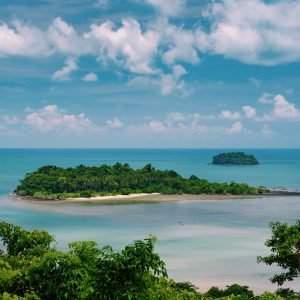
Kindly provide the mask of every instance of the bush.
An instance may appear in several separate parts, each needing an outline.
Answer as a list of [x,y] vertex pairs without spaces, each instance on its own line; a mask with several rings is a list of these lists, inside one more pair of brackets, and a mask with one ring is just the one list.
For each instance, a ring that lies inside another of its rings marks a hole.
[[83,197],[88,198],[92,197],[92,193],[89,191],[82,191],[79,193],[80,197]]

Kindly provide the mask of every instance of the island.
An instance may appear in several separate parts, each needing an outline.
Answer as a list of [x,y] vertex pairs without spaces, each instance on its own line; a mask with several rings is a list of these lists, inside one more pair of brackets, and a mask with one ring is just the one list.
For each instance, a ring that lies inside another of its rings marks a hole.
[[245,152],[229,152],[225,153],[221,153],[213,157],[213,159],[212,164],[217,165],[258,165],[259,163],[258,161],[253,155],[244,153]]
[[254,195],[266,193],[269,191],[262,187],[252,187],[244,183],[220,183],[210,182],[205,179],[201,179],[192,174],[189,178],[184,178],[173,170],[157,170],[150,163],[139,169],[133,169],[126,163],[123,164],[118,162],[112,166],[104,164],[100,166],[88,166],[80,165],[76,167],[65,168],[54,166],[44,166],[39,168],[34,172],[27,174],[15,190],[15,194],[22,197],[26,197],[44,200],[53,200],[75,198],[89,198],[99,196],[140,194],[145,193],[149,194],[156,193],[167,195],[177,195],[184,194],[197,195],[201,194],[218,195]]

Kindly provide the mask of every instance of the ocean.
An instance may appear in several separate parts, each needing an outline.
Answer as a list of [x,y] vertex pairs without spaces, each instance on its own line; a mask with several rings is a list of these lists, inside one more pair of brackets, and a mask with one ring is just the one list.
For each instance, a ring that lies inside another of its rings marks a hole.
[[[218,182],[243,182],[256,186],[262,185],[271,188],[285,188],[291,190],[300,190],[300,149],[240,149],[254,155],[261,164],[257,166],[215,166],[210,164],[213,155],[232,149],[0,149],[0,219],[29,228],[40,228],[48,230],[56,237],[59,248],[66,249],[69,242],[77,240],[96,240],[100,246],[109,244],[118,250],[134,240],[146,238],[151,234],[158,237],[157,251],[166,262],[170,277],[180,281],[190,281],[204,290],[213,285],[222,287],[235,282],[247,285],[257,291],[272,290],[277,289],[267,280],[278,269],[256,263],[256,256],[269,254],[263,242],[271,235],[267,222],[274,221],[293,223],[300,217],[300,197],[273,197],[254,199],[212,201],[187,201],[126,205],[72,204],[49,205],[16,200],[9,196],[24,175],[43,165],[55,165],[65,167],[82,164],[89,165],[113,164],[118,161],[127,162],[134,168],[139,168],[150,162],[156,169],[172,169],[186,177],[193,174],[199,177]],[[287,285],[295,287],[300,284],[299,280]]]

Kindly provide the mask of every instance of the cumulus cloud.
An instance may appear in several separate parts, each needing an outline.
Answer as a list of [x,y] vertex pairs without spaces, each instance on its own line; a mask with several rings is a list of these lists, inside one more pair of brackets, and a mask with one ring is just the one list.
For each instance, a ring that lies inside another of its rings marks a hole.
[[92,52],[91,43],[81,36],[79,36],[73,26],[67,23],[59,17],[52,22],[47,31],[47,36],[48,42],[56,53],[60,53],[65,54],[69,56],[76,56],[88,54]]
[[[121,24],[108,21],[91,24],[90,28],[83,33],[58,16],[45,30],[18,21],[0,24],[0,57],[13,56],[28,56],[32,58],[53,55],[62,55],[69,57],[64,68],[53,75],[53,80],[68,80],[71,73],[77,69],[76,58],[87,55],[96,57],[98,62],[106,65],[113,64],[115,69],[149,77],[155,85],[160,85],[162,95],[169,95],[175,92],[186,94],[185,83],[182,78],[188,71],[188,65],[195,65],[200,63],[201,54],[220,55],[246,63],[251,64],[273,65],[300,60],[300,39],[299,35],[300,21],[300,2],[291,0],[268,2],[260,0],[230,0],[212,1],[203,15],[193,24],[185,24],[171,23],[169,16],[179,15],[185,7],[186,0],[146,0],[146,2],[159,10],[162,15],[155,20],[145,23],[132,18],[121,19]],[[253,76],[248,79],[256,86],[260,87],[261,81]],[[95,0],[100,6],[107,1]],[[265,102],[269,101],[265,96]]]
[[300,42],[299,33],[300,21],[299,17],[300,13],[300,2],[291,0],[270,2],[269,3],[259,0],[225,0],[218,2],[213,2],[212,7],[205,13],[210,22],[210,29],[206,31],[199,29],[197,33],[198,39],[198,46],[201,51],[224,55],[226,57],[236,59],[245,63],[251,64],[274,65],[283,63],[296,61],[300,59]]
[[246,118],[250,119],[254,119],[256,116],[256,109],[250,106],[243,106],[243,110],[246,116]]
[[237,112],[233,112],[228,110],[225,110],[221,112],[219,116],[221,119],[234,120],[240,119],[240,113],[236,111]]
[[165,64],[170,65],[174,64],[178,62],[183,62],[190,63],[194,65],[199,63],[200,61],[198,54],[195,34],[193,30],[190,30],[170,24],[167,19],[162,19],[157,22],[153,25],[155,31],[159,33],[160,37],[160,46],[162,49],[162,60]]
[[180,92],[183,96],[187,91],[185,89],[185,82],[180,78],[183,76],[187,73],[185,69],[185,68],[180,65],[174,65],[172,69],[172,73],[168,74],[162,74],[161,77],[161,91],[162,95],[169,95],[176,91]]
[[171,74],[165,74],[167,75],[162,75],[161,80],[161,91],[162,95],[169,95],[173,93],[174,91],[179,90],[179,91],[184,89],[184,81],[179,81]]
[[296,107],[294,103],[291,103],[286,100],[284,96],[280,95],[276,95],[274,98],[274,108],[272,112],[272,116],[275,118],[282,119],[294,119],[300,120],[300,110]]
[[274,96],[266,93],[260,97],[258,101],[261,103],[266,104],[272,105],[272,108],[269,113],[265,113],[262,117],[256,117],[255,120],[258,121],[274,121],[283,120],[292,121],[296,121],[300,120],[300,109],[297,108],[295,104],[288,101],[284,96],[279,94]]
[[242,132],[242,131],[244,128],[243,123],[239,121],[238,121],[234,123],[233,123],[231,127],[227,130],[229,134],[236,134]]
[[0,56],[25,56],[30,57],[43,56],[47,56],[51,54],[51,49],[47,40],[43,32],[39,29],[20,22],[16,20],[12,23],[12,27],[10,27],[4,23],[0,24]]
[[0,56],[15,55],[35,57],[59,53],[72,57],[86,55],[93,55],[98,57],[99,61],[105,62],[110,61],[114,61],[118,66],[122,67],[131,72],[141,74],[157,74],[159,71],[152,67],[152,62],[158,50],[159,41],[160,37],[159,33],[152,30],[147,30],[143,31],[139,22],[133,18],[123,19],[120,27],[109,21],[104,22],[100,24],[92,24],[89,31],[80,35],[76,31],[73,26],[69,24],[60,18],[56,18],[45,32],[35,27],[30,27],[15,20],[14,27],[9,27],[6,23],[0,25],[0,40],[5,42],[0,44]]
[[108,120],[106,123],[109,128],[115,129],[119,129],[124,127],[124,126],[123,122],[119,120],[119,119],[115,117],[116,118],[111,119],[113,120]]
[[156,31],[149,30],[143,33],[140,23],[134,19],[131,18],[122,20],[122,24],[118,29],[110,20],[99,25],[93,24],[89,32],[84,35],[87,40],[92,40],[95,48],[98,49],[98,59],[104,61],[111,60],[133,73],[144,74],[153,74],[157,73],[157,70],[153,69],[151,65],[155,54],[156,54],[159,42],[159,35]]
[[185,0],[147,0],[145,1],[152,5],[157,9],[158,9],[161,14],[169,16],[175,16],[179,14],[181,12],[185,5]]
[[61,69],[57,71],[53,74],[52,79],[55,81],[63,81],[70,80],[70,75],[72,72],[77,70],[78,68],[76,61],[76,58],[72,57],[68,57],[65,61],[65,66]]
[[145,126],[149,129],[154,132],[159,133],[163,132],[167,130],[166,126],[160,121],[156,120],[152,120]]
[[213,120],[215,117],[212,115],[206,115],[198,113],[187,113],[175,112],[171,112],[167,114],[167,118],[165,122],[166,123],[168,127],[192,128],[195,128],[199,126],[200,121],[209,120]]
[[92,72],[87,74],[81,79],[84,81],[90,82],[94,82],[98,81],[98,77],[97,74],[96,74]]
[[272,104],[273,102],[273,95],[269,93],[263,93],[258,99],[257,101],[262,104]]
[[65,113],[63,110],[59,109],[57,105],[48,105],[40,109],[32,112],[27,115],[26,120],[26,124],[39,131],[44,132],[49,132],[55,130],[61,132],[82,132],[80,131],[95,129],[95,128],[89,118],[83,113],[77,114],[79,115]]
[[163,134],[178,134],[182,135],[199,134],[207,133],[216,134],[228,134],[233,135],[238,134],[243,132],[246,133],[248,132],[241,121],[236,121],[229,127],[222,126],[221,124],[213,124],[207,125],[204,121],[209,120],[220,121],[220,119],[210,115],[204,115],[197,113],[169,112],[164,120],[160,120],[156,119],[152,119],[147,123],[142,125],[130,126],[129,129],[138,131],[149,130],[152,132]]

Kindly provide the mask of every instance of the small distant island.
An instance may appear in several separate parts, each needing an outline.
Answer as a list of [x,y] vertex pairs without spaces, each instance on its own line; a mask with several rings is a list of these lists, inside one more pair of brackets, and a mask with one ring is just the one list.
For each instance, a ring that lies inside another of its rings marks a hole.
[[218,195],[254,195],[268,193],[268,190],[262,187],[256,188],[243,183],[220,183],[210,182],[193,175],[188,178],[184,178],[173,170],[156,170],[150,163],[139,169],[133,169],[127,164],[116,163],[114,166],[102,165],[98,167],[93,167],[80,165],[73,168],[63,168],[55,166],[44,166],[32,173],[27,174],[16,189],[15,194],[22,197],[26,197],[44,200],[53,200],[75,198],[87,198],[112,195],[124,195],[144,193],[158,193],[166,195],[175,195],[186,194],[197,195],[201,194]]
[[244,153],[245,152],[229,152],[225,153],[222,153],[215,156],[213,158],[212,164],[217,165],[258,165],[259,163],[258,161],[253,155]]

